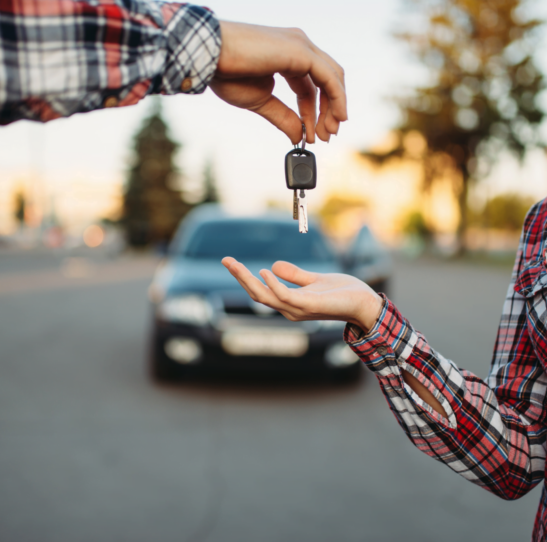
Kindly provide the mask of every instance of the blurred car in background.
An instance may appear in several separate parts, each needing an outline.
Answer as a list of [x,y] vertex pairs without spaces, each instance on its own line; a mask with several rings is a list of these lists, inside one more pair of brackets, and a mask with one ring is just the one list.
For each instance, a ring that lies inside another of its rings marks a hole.
[[392,274],[392,260],[389,253],[374,236],[368,226],[364,225],[359,231],[345,253],[340,256],[343,262],[344,272],[352,275],[367,283],[372,288],[376,291],[385,293],[388,297],[390,294],[390,278]]
[[[221,264],[221,259],[229,255],[242,262],[257,276],[260,269],[269,268],[277,260],[287,260],[310,271],[323,273],[356,271],[376,284],[387,284],[387,266],[383,263],[384,252],[373,241],[370,231],[362,229],[344,259],[338,257],[318,228],[311,222],[308,235],[300,234],[292,217],[282,214],[268,214],[257,217],[245,218],[228,216],[218,205],[203,205],[193,211],[181,222],[164,261],[160,264],[149,290],[153,313],[150,360],[150,374],[156,380],[168,380],[180,374],[211,369],[311,371],[315,370],[335,376],[351,379],[358,376],[361,368],[357,357],[343,341],[344,322],[332,321],[290,322],[276,311],[252,300],[240,285]],[[379,269],[383,272],[375,277],[373,269]]]

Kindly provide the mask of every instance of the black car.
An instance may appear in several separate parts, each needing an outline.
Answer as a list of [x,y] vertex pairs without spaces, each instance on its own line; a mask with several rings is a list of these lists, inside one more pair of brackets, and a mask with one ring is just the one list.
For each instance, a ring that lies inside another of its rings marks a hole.
[[[243,263],[256,275],[260,269],[270,267],[277,260],[290,261],[308,270],[322,273],[347,271],[341,258],[337,257],[320,231],[312,222],[308,234],[300,234],[292,217],[281,214],[270,214],[252,218],[231,217],[215,205],[204,205],[191,212],[181,224],[170,246],[167,257],[160,265],[148,293],[153,306],[153,324],[150,363],[151,374],[155,379],[168,380],[176,375],[209,369],[272,370],[308,371],[313,369],[336,375],[356,376],[361,368],[358,359],[342,339],[344,323],[335,321],[290,322],[276,311],[253,301],[221,263],[223,256],[232,256]],[[362,268],[370,254],[364,260],[351,253],[348,260]]]

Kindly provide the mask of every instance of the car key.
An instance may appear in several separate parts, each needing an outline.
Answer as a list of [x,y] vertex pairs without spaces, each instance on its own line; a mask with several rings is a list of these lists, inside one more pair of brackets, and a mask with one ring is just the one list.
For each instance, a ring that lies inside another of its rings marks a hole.
[[307,233],[308,229],[307,204],[305,190],[310,190],[316,187],[316,179],[317,175],[315,158],[314,154],[309,151],[305,150],[306,136],[306,131],[304,123],[303,126],[303,138],[301,147],[297,146],[286,155],[285,160],[285,165],[286,183],[288,188],[293,190],[293,219],[299,219],[299,229],[300,233]]
[[304,190],[300,190],[300,194],[298,198],[298,210],[299,232],[302,233],[308,233],[308,219],[307,206],[306,195]]

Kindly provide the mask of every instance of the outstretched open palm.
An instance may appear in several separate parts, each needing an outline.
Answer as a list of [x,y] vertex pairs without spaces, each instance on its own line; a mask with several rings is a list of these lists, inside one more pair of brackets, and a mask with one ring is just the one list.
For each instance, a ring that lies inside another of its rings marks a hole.
[[[289,262],[279,261],[274,264],[271,271],[264,269],[259,272],[265,284],[252,274],[244,265],[233,258],[227,257],[222,260],[223,264],[238,281],[254,301],[264,304],[278,311],[291,321],[316,320],[339,320],[353,323],[365,329],[371,329],[382,307],[382,299],[367,285],[355,277],[342,274],[323,274],[306,271]],[[301,288],[289,288],[278,279],[297,285]]]

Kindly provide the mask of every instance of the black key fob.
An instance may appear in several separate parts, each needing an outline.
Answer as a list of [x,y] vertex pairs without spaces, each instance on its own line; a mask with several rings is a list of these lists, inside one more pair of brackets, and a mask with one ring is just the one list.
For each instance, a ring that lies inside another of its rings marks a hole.
[[317,172],[315,155],[310,151],[300,148],[294,148],[286,154],[285,161],[285,171],[287,188],[294,190],[309,190],[316,188]]

